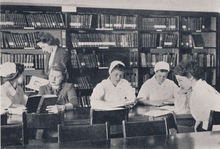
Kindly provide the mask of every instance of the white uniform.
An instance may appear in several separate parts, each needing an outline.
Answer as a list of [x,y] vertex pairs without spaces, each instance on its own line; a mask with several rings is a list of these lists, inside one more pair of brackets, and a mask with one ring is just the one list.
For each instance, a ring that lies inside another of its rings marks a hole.
[[[213,110],[220,111],[220,95],[213,87],[206,83],[206,81],[202,81],[201,79],[199,80],[198,80],[196,84],[193,86],[190,101],[190,107],[191,113],[195,120],[198,121],[203,121],[203,129],[207,130],[209,117],[210,115],[210,110]],[[218,126],[218,130],[220,130],[219,128]],[[215,128],[214,126],[213,129]]]
[[90,99],[91,99],[91,106],[92,108],[107,107],[116,107],[122,105],[127,102],[131,101],[131,102],[135,100],[135,91],[130,85],[128,81],[124,79],[121,79],[117,86],[114,86],[110,79],[109,78],[104,80],[101,83],[97,84],[97,85],[94,89]]
[[138,97],[138,98],[143,97],[145,99],[152,101],[161,101],[174,98],[175,95],[174,95],[179,89],[177,85],[172,81],[168,79],[167,79],[160,85],[157,81],[154,75],[153,77],[145,82],[142,86],[139,92]]
[[13,104],[18,104],[25,105],[27,101],[28,97],[25,94],[23,90],[20,86],[17,86],[16,91],[13,87],[10,82],[6,81],[8,82],[6,82],[2,85],[0,89],[1,91],[1,106],[5,108],[7,108]]

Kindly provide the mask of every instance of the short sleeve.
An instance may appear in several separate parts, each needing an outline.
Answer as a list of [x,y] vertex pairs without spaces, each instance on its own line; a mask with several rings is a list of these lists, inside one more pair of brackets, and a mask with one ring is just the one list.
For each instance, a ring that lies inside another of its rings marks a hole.
[[141,88],[138,94],[138,98],[140,98],[149,99],[149,95],[150,87],[149,81],[146,81],[141,87]]

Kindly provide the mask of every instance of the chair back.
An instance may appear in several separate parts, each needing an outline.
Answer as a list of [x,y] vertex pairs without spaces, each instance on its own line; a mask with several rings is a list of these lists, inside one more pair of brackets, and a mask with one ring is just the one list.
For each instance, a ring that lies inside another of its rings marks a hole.
[[23,129],[23,134],[24,134],[23,138],[24,144],[28,144],[28,129],[31,128],[38,129],[53,128],[57,128],[58,124],[59,124],[63,123],[64,119],[64,113],[63,111],[58,113],[27,113],[26,111],[22,113]]
[[177,132],[178,134],[178,129],[177,124],[176,117],[174,112],[171,112],[167,114],[159,117],[151,117],[150,120],[161,120],[165,118],[166,118],[168,131],[168,134],[174,134],[172,133],[173,131],[172,130],[174,129],[176,134]]
[[123,134],[124,138],[129,137],[142,136],[157,135],[168,134],[167,124],[166,122],[166,118],[163,120],[150,121],[142,122],[130,122],[124,121],[122,122]]
[[212,110],[211,109],[210,114],[208,126],[208,130],[207,128],[208,131],[212,131],[213,127],[213,125],[220,125],[220,111],[216,111]]
[[58,125],[58,141],[59,143],[62,142],[79,141],[86,140],[94,140],[109,139],[109,124],[107,121],[105,124],[101,124],[87,125],[71,125],[73,126]]
[[10,145],[21,145],[23,143],[22,140],[22,124],[15,124],[11,125],[1,125],[1,146]]
[[94,124],[104,124],[105,122],[109,122],[111,126],[112,125],[121,125],[122,121],[124,120],[128,120],[128,109],[124,109],[114,110],[107,111],[91,109],[90,114],[91,119],[90,123],[91,125]]

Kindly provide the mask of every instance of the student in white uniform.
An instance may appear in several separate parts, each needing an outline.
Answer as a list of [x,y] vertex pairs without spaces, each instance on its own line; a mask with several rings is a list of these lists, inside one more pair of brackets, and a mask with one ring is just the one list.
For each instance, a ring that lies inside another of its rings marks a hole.
[[[199,67],[198,63],[193,61],[183,61],[175,68],[174,73],[175,74],[180,87],[187,89],[193,88],[192,89],[192,91],[190,99],[190,110],[192,115],[196,121],[195,127],[195,131],[198,131],[207,130],[208,122],[210,114],[210,110],[213,110],[220,111],[220,94],[213,87],[209,85],[206,81],[202,80],[204,73],[201,67]],[[220,130],[220,128],[219,128],[213,127],[215,129],[216,128],[216,130]]]
[[[168,71],[169,73],[170,69],[169,64],[163,61],[159,61],[161,62],[157,62],[154,69],[155,75],[150,79],[145,82],[142,86],[137,97],[141,99],[138,101],[142,104],[146,105],[161,106],[167,101],[168,102],[174,103],[175,96],[179,98],[181,96],[177,94],[179,91],[179,89],[177,85],[171,80],[167,79]],[[182,106],[182,103],[177,105],[179,106],[180,105]]]
[[28,98],[24,92],[21,86],[19,86],[23,81],[23,76],[22,74],[24,70],[24,65],[20,64],[10,63],[12,62],[6,62],[0,66],[0,76],[4,78],[2,79],[6,82],[0,87],[1,95],[1,108],[6,109],[11,108],[12,112],[11,110],[12,114],[14,110],[19,107],[20,108],[24,108],[26,104]]
[[135,98],[136,100],[135,93],[135,89],[133,89],[127,80],[123,79],[124,72],[125,66],[121,61],[113,61],[110,66],[109,71],[109,77],[101,82],[102,83],[97,84],[93,91],[93,92],[90,99],[91,99],[91,107],[94,108],[101,108],[101,109],[109,107],[113,107],[124,106],[132,104],[134,104]]

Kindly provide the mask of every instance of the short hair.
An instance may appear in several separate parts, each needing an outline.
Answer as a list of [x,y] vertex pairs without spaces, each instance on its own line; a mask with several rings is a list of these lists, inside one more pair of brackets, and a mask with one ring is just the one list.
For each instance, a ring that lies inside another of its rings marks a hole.
[[43,42],[41,43],[46,43],[50,45],[57,45],[57,47],[60,43],[59,39],[54,37],[54,36],[47,32],[40,32],[39,31],[38,36],[36,40],[36,43]]
[[118,64],[112,69],[111,73],[112,72],[115,70],[123,71],[124,73],[125,68],[126,67],[120,64]]
[[175,75],[186,76],[184,77],[190,78],[192,75],[196,80],[203,79],[204,79],[204,72],[202,68],[200,67],[196,61],[188,60],[180,62],[176,67],[175,66],[174,73]]

